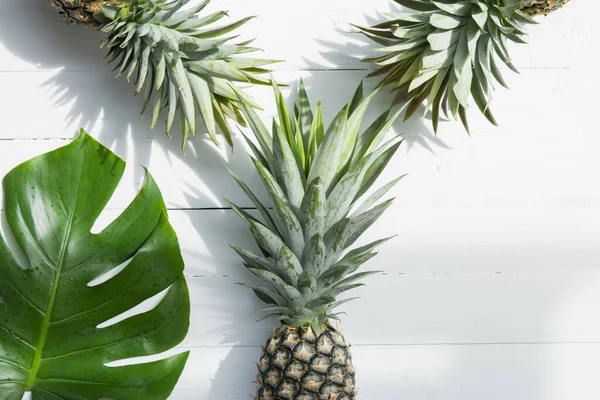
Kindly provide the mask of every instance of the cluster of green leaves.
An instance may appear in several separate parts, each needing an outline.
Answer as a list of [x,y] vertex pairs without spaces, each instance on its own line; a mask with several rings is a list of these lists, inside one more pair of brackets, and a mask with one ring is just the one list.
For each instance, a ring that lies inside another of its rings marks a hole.
[[129,81],[133,76],[137,94],[145,87],[145,98],[142,114],[152,101],[152,127],[154,127],[162,110],[167,108],[166,131],[169,132],[177,115],[181,118],[182,146],[186,143],[189,133],[194,133],[196,128],[196,115],[200,115],[212,140],[218,145],[216,134],[217,125],[231,146],[231,135],[226,119],[230,118],[245,127],[245,122],[240,112],[240,103],[256,108],[261,108],[251,98],[240,90],[234,91],[231,86],[233,82],[260,84],[271,84],[264,66],[278,61],[274,60],[241,57],[240,54],[254,52],[260,49],[248,46],[252,41],[234,44],[228,43],[237,36],[226,36],[252,18],[252,16],[223,26],[212,25],[227,15],[227,11],[219,11],[203,16],[199,15],[211,0],[205,0],[190,9],[182,9],[190,0],[138,0],[121,2],[116,5],[104,7],[103,14],[110,22],[101,29],[109,34],[101,45],[108,48],[109,63],[115,63],[118,76],[124,74]]
[[[0,236],[0,371],[0,399],[21,400],[25,391],[31,391],[34,400],[74,399],[163,400],[169,396],[185,365],[188,354],[184,353],[152,362],[116,367],[106,366],[109,362],[161,353],[180,343],[188,331],[190,306],[187,288],[183,273],[183,262],[176,236],[168,222],[160,191],[149,173],[140,193],[121,215],[100,233],[92,234],[91,228],[111,197],[123,174],[125,162],[83,132],[78,138],[67,146],[30,160],[12,170],[3,180],[8,229],[24,253],[25,265],[20,265],[4,238]],[[166,295],[154,309],[117,321],[113,321],[139,304],[166,290]],[[105,274],[128,260],[129,264],[109,280]]]
[[255,156],[252,160],[267,190],[272,205],[269,209],[240,178],[234,177],[243,190],[257,208],[263,220],[254,217],[236,205],[228,203],[237,214],[247,222],[262,254],[257,254],[245,249],[235,248],[249,270],[264,281],[264,286],[249,285],[261,300],[271,306],[263,311],[278,315],[283,324],[296,327],[311,327],[319,333],[330,318],[338,319],[333,309],[348,300],[336,301],[337,295],[362,285],[359,281],[374,272],[356,272],[362,264],[375,255],[374,249],[388,239],[383,239],[352,250],[353,243],[381,216],[393,200],[377,203],[402,177],[397,178],[369,196],[366,195],[402,142],[398,136],[384,142],[384,136],[401,111],[391,116],[387,110],[361,134],[360,125],[375,92],[363,99],[362,82],[350,105],[344,106],[326,131],[323,123],[321,103],[313,111],[302,82],[299,89],[299,99],[291,115],[278,88],[274,86],[278,115],[270,133],[252,108],[242,105],[242,111],[257,139],[258,145],[248,140]]
[[393,0],[399,4],[415,12],[409,13],[389,13],[391,20],[371,27],[356,27],[365,35],[383,46],[377,50],[386,54],[363,60],[375,63],[380,67],[369,76],[384,76],[380,86],[391,85],[396,93],[394,103],[407,103],[406,119],[410,118],[425,101],[432,112],[433,129],[437,132],[441,109],[447,117],[462,121],[465,129],[469,131],[466,113],[470,98],[474,100],[478,108],[493,125],[497,124],[489,106],[496,82],[507,88],[498,66],[498,58],[511,69],[517,71],[509,58],[507,42],[525,43],[523,25],[537,23],[520,11],[522,0],[474,0],[470,1],[428,0]]

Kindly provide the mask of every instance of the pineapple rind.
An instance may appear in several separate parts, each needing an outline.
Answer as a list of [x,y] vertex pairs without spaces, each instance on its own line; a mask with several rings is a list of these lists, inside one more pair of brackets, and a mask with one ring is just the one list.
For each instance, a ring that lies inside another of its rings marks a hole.
[[256,381],[257,391],[256,400],[290,399],[295,400],[355,400],[357,395],[355,381],[355,374],[350,349],[341,333],[329,327],[317,337],[309,331],[301,331],[291,328],[285,328],[275,331],[265,344],[258,366],[258,372]]
[[516,72],[507,50],[507,42],[524,43],[524,26],[536,22],[529,17],[539,13],[546,14],[560,7],[569,0],[478,0],[459,2],[452,2],[428,0],[393,0],[413,13],[389,13],[390,20],[371,27],[355,26],[361,33],[382,46],[376,50],[383,55],[362,60],[377,64],[377,69],[369,76],[383,76],[380,86],[390,86],[396,94],[393,104],[406,104],[405,120],[413,116],[423,103],[431,111],[433,128],[437,132],[441,110],[448,117],[462,122],[466,130],[469,131],[466,110],[472,100],[492,125],[497,123],[489,107],[495,84],[506,85],[498,67],[500,61]]
[[101,14],[103,7],[109,6],[117,4],[117,0],[48,0],[51,6],[69,23],[74,23],[86,26],[95,29],[100,29],[105,21]]
[[569,2],[571,0],[529,0],[525,3],[529,3],[522,7],[522,11],[527,15],[531,16],[540,15],[547,15],[559,9]]

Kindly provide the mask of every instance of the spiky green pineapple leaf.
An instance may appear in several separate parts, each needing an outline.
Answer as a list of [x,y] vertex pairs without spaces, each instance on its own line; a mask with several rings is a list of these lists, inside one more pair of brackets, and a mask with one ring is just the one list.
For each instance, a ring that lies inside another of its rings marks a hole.
[[146,111],[148,105],[152,105],[151,127],[155,126],[164,110],[167,135],[178,121],[182,128],[182,148],[186,143],[188,134],[197,132],[197,125],[202,121],[211,140],[219,146],[217,131],[221,131],[229,145],[233,144],[227,119],[245,126],[240,109],[241,103],[253,108],[260,108],[248,95],[237,89],[238,93],[229,86],[234,83],[270,85],[269,71],[263,67],[280,61],[240,56],[261,50],[250,46],[251,41],[234,43],[236,31],[254,17],[248,17],[228,23],[221,22],[229,15],[226,11],[204,12],[211,0],[207,0],[186,9],[187,0],[77,0],[49,0],[52,5],[71,22],[76,22],[104,31],[107,35],[101,46],[107,49],[107,61],[114,65],[118,76],[123,76],[135,86],[135,94],[145,92],[142,113]]
[[396,95],[393,104],[406,104],[405,120],[413,116],[421,105],[432,111],[432,126],[437,133],[441,110],[449,118],[461,121],[468,132],[467,110],[471,98],[490,123],[497,124],[489,108],[495,81],[506,87],[494,58],[498,58],[513,71],[517,72],[508,53],[507,42],[524,43],[525,26],[536,22],[529,17],[536,14],[547,14],[565,5],[569,0],[479,0],[475,1],[417,0],[394,0],[400,5],[413,11],[412,13],[388,13],[389,20],[370,27],[355,26],[362,34],[385,47],[375,49],[380,55],[362,60],[377,64],[377,70],[369,76],[383,76],[380,86],[391,86]]
[[[235,249],[251,272],[263,281],[263,286],[251,286],[259,298],[272,306],[266,311],[275,313],[284,325],[321,331],[329,319],[336,317],[333,309],[346,301],[335,299],[337,295],[362,285],[353,282],[371,274],[356,271],[374,255],[373,249],[385,241],[379,241],[352,251],[352,245],[382,214],[392,201],[386,200],[376,204],[400,179],[394,180],[372,194],[355,208],[357,201],[373,187],[378,177],[402,141],[398,135],[384,143],[384,135],[399,113],[386,112],[365,130],[361,131],[362,121],[374,93],[364,98],[362,83],[357,90],[351,104],[344,106],[327,129],[323,124],[320,102],[312,111],[304,86],[300,83],[298,102],[293,108],[293,117],[278,88],[274,88],[278,114],[270,133],[251,108],[242,106],[242,111],[256,135],[258,144],[250,146],[255,155],[253,162],[270,198],[272,208],[259,207],[263,220],[250,216],[235,205],[230,205],[248,224],[258,247],[264,253],[261,257],[253,252]],[[247,186],[234,177],[256,205],[256,196]],[[289,304],[284,305],[274,296],[274,292]],[[271,159],[271,163],[265,163],[261,160]]]

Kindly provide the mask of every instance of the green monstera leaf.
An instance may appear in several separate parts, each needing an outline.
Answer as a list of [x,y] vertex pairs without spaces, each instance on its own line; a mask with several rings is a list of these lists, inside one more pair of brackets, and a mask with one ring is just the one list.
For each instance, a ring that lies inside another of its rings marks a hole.
[[[31,391],[33,400],[107,400],[141,400],[166,399],[173,389],[184,367],[188,354],[181,354],[151,362],[132,364],[135,360],[111,366],[106,365],[115,361],[156,354],[172,348],[182,341],[188,330],[190,305],[177,238],[167,219],[165,208],[159,189],[149,174],[141,191],[121,215],[98,234],[91,233],[91,229],[117,187],[126,163],[82,131],[81,135],[69,145],[27,161],[14,169],[3,179],[4,199],[7,221],[0,243],[0,399],[20,400],[25,392]],[[163,295],[157,306],[149,311],[125,313],[155,295]],[[9,246],[6,239],[14,235],[17,245]]]

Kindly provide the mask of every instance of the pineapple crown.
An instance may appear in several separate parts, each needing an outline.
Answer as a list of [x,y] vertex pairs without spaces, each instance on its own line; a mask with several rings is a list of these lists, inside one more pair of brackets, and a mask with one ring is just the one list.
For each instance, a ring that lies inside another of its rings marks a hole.
[[276,84],[274,88],[279,118],[274,120],[270,133],[252,108],[242,104],[241,109],[257,139],[258,146],[246,138],[255,156],[252,160],[267,190],[272,208],[263,204],[247,185],[232,173],[234,178],[255,206],[262,218],[256,218],[234,204],[226,202],[248,225],[261,252],[257,254],[245,249],[233,248],[243,260],[247,269],[263,281],[264,285],[242,284],[251,288],[268,307],[262,311],[278,316],[284,326],[309,329],[320,332],[330,319],[339,319],[333,309],[351,299],[336,300],[337,296],[349,290],[363,285],[359,281],[375,271],[356,272],[362,264],[373,257],[375,248],[389,239],[382,239],[351,250],[356,241],[382,214],[391,205],[392,199],[377,203],[402,177],[395,179],[370,195],[368,193],[375,181],[401,144],[401,138],[397,136],[384,142],[384,136],[400,112],[390,116],[390,111],[385,111],[365,132],[359,133],[361,122],[375,93],[363,99],[362,82],[350,105],[344,106],[326,131],[323,123],[321,103],[312,109],[302,81],[292,117]]
[[218,145],[216,130],[217,125],[231,146],[231,134],[225,119],[229,118],[245,127],[245,122],[240,112],[240,102],[250,107],[261,108],[244,92],[232,89],[231,82],[259,84],[271,84],[264,66],[279,61],[273,60],[240,57],[239,54],[254,52],[260,49],[248,46],[252,41],[233,44],[229,43],[237,36],[226,36],[248,21],[250,17],[222,26],[213,25],[227,15],[227,11],[219,11],[205,15],[200,14],[211,0],[205,0],[192,8],[182,9],[190,0],[127,0],[102,8],[103,18],[109,21],[101,29],[109,35],[101,44],[108,49],[107,59],[114,64],[119,76],[124,74],[129,82],[133,76],[137,94],[145,89],[145,98],[142,114],[151,102],[153,128],[162,110],[167,108],[166,131],[170,131],[175,119],[179,117],[182,133],[182,147],[186,143],[189,133],[195,133],[198,114],[202,118],[212,141]]
[[361,33],[383,46],[375,50],[384,55],[362,60],[377,64],[379,68],[368,76],[384,76],[379,86],[391,85],[396,95],[393,103],[402,103],[407,105],[405,120],[411,117],[424,101],[432,112],[433,129],[437,132],[441,109],[446,116],[461,121],[468,133],[469,129],[466,112],[471,97],[480,110],[492,124],[498,125],[489,107],[496,82],[503,86],[507,86],[500,72],[498,59],[512,70],[518,72],[510,59],[507,42],[526,43],[523,39],[525,25],[537,23],[528,16],[538,13],[547,13],[565,4],[568,0],[545,1],[541,0],[474,0],[470,1],[426,0],[393,0],[398,4],[413,11],[412,13],[389,13],[390,20],[371,27],[355,26]]

